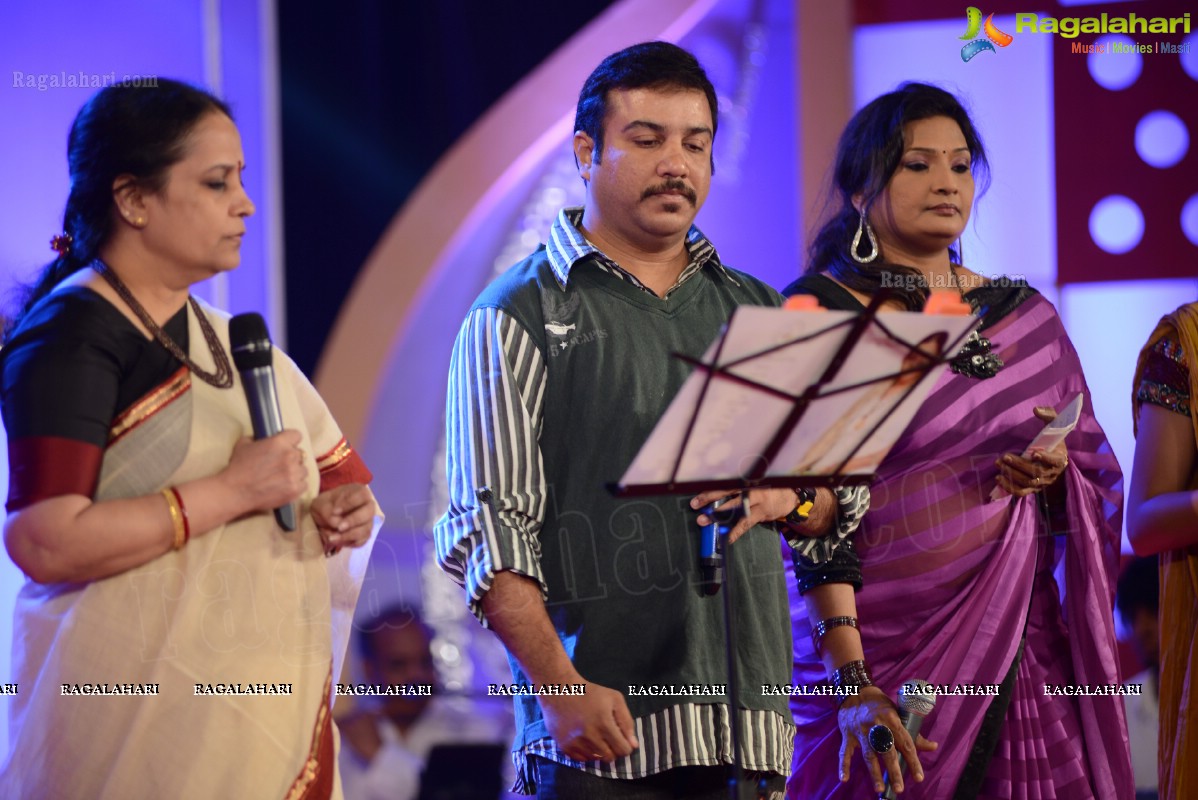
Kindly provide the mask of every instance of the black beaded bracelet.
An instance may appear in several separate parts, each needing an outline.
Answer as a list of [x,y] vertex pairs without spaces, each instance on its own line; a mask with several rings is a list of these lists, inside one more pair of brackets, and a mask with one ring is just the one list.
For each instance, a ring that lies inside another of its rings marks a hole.
[[811,633],[814,645],[818,650],[820,641],[827,632],[837,627],[848,626],[859,629],[857,617],[847,616],[836,616],[824,620],[818,623],[813,629]]
[[[838,689],[850,687],[857,687],[858,691],[862,688],[875,685],[865,661],[858,659],[847,663],[833,670],[831,678],[832,685]],[[842,704],[848,695],[837,695],[837,703]]]

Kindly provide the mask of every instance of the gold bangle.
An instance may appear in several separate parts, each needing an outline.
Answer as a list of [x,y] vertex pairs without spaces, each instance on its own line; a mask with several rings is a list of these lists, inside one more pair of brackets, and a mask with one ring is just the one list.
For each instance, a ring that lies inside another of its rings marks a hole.
[[176,502],[182,521],[184,534],[182,544],[177,546],[184,546],[189,542],[191,534],[189,518],[186,506],[180,493],[177,487],[173,486],[169,488]]
[[178,550],[185,544],[187,531],[182,512],[174,492],[171,488],[162,489],[160,494],[164,497],[167,503],[174,532],[173,549]]

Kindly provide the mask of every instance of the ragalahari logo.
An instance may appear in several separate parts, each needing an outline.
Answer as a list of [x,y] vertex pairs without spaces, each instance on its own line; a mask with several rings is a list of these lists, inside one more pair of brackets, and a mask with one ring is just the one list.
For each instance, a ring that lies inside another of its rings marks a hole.
[[[966,11],[968,27],[966,33],[959,38],[963,40],[971,40],[961,48],[962,61],[967,62],[983,51],[997,52],[994,46],[1005,47],[1011,44],[1014,37],[1000,30],[993,24],[993,13],[986,17],[984,27],[982,23],[982,13],[978,7],[968,7]],[[979,31],[984,31],[986,38],[978,39]]]

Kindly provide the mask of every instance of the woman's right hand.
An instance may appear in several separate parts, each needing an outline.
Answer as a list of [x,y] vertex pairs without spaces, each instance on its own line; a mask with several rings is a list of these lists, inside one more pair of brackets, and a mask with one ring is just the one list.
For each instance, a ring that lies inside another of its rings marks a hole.
[[[895,705],[877,686],[861,687],[858,695],[847,697],[839,710],[838,721],[842,736],[840,755],[840,782],[848,782],[854,748],[860,747],[867,767],[873,779],[875,791],[881,793],[884,789],[883,768],[889,776],[896,792],[904,791],[902,772],[897,764],[900,752],[916,782],[923,781],[924,774],[916,750],[929,751],[939,746],[918,734],[914,742],[902,725]],[[869,731],[875,725],[885,725],[893,733],[894,747],[884,754],[875,753],[869,742]]]
[[286,430],[262,440],[242,439],[235,444],[230,461],[221,474],[228,486],[241,497],[246,513],[269,511],[298,499],[306,491],[308,474],[304,464],[305,456],[300,446],[302,438],[297,430]]

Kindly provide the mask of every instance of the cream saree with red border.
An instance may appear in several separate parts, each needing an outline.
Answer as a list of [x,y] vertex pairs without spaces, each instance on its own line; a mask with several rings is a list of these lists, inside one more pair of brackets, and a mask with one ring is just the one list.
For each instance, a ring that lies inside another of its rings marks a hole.
[[[14,622],[13,679],[20,687],[10,706],[10,751],[0,782],[0,796],[15,798],[275,798],[340,797],[331,714],[331,676],[340,674],[354,609],[372,544],[327,558],[308,508],[319,490],[368,476],[312,386],[286,356],[275,350],[274,363],[284,425],[302,432],[310,487],[299,503],[299,531],[284,533],[269,513],[252,515],[193,538],[187,546],[120,575],[86,584],[44,585],[27,582],[18,596]],[[252,431],[245,395],[239,379],[231,389],[217,390],[182,369],[114,421],[102,465],[97,500],[137,496],[218,472],[227,464],[235,442]],[[157,689],[154,695],[63,695],[63,688],[86,684]],[[193,313],[189,314],[192,357],[205,370],[214,367]],[[227,349],[227,314],[204,308]],[[214,694],[217,684],[268,689],[266,694]],[[375,534],[382,521],[376,506]]]

